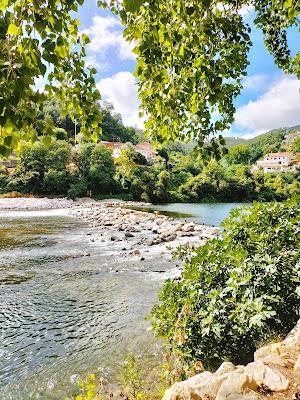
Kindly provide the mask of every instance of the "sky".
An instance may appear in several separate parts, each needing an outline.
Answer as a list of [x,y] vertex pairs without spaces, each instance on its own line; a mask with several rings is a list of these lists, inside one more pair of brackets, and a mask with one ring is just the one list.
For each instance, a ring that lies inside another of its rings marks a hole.
[[[250,24],[252,28],[251,37],[253,44],[250,54],[250,64],[248,68],[248,75],[244,81],[244,89],[235,102],[236,108],[235,122],[226,136],[235,136],[250,138],[275,128],[292,126],[300,124],[300,98],[299,93],[300,81],[290,75],[285,75],[275,64],[272,57],[265,49],[261,32],[253,26],[254,14],[252,10],[245,10],[244,17]],[[89,35],[91,41],[87,49],[87,65],[95,66],[98,71],[96,78],[97,85],[104,100],[112,103],[116,112],[120,113],[125,125],[143,128],[143,121],[139,117],[139,102],[137,94],[137,83],[132,74],[135,68],[135,55],[131,52],[132,46],[124,40],[122,33],[123,28],[119,20],[107,11],[97,8],[95,0],[87,0],[79,13],[81,24],[80,29]],[[294,52],[297,48],[297,31],[289,33],[289,43]]]

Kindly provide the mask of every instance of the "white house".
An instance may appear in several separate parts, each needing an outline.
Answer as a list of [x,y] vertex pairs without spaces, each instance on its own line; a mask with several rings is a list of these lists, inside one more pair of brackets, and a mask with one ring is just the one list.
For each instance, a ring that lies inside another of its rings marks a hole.
[[292,163],[292,154],[288,152],[279,152],[277,153],[270,153],[265,155],[263,160],[261,160],[257,161],[256,165],[252,168],[252,172],[260,169],[261,168],[266,172],[281,172],[286,171],[291,169]]

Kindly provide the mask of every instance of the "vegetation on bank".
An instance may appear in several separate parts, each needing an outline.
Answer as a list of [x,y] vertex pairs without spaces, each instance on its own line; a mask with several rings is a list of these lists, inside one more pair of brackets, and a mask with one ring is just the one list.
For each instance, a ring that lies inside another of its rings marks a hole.
[[84,143],[77,147],[72,146],[69,140],[56,140],[47,145],[40,142],[30,146],[24,144],[16,169],[9,175],[0,170],[0,193],[15,192],[37,195],[61,195],[73,198],[90,195],[97,198],[114,197],[126,200],[142,200],[154,203],[175,202],[191,202],[264,201],[281,200],[300,195],[299,173],[275,173],[251,172],[251,165],[263,154],[275,146],[279,148],[282,144],[276,134],[272,143],[260,145],[256,140],[251,144],[238,145],[230,148],[228,154],[220,161],[212,160],[206,165],[201,164],[193,152],[180,145],[170,145],[158,151],[157,156],[151,164],[131,146],[121,152],[119,159],[113,160],[111,152],[100,144]]
[[176,374],[176,378],[185,378],[197,362],[201,362],[205,368],[215,370],[222,361],[229,360],[236,363],[244,363],[249,362],[258,344],[279,336],[284,336],[293,328],[299,318],[300,278],[300,204],[292,201],[264,205],[256,202],[251,209],[232,210],[230,218],[224,222],[224,234],[222,238],[211,240],[205,245],[192,251],[185,249],[177,250],[184,260],[184,268],[180,277],[168,280],[161,291],[159,298],[160,302],[152,309],[152,320],[154,332],[167,340],[170,355],[173,359],[174,364],[171,374]]

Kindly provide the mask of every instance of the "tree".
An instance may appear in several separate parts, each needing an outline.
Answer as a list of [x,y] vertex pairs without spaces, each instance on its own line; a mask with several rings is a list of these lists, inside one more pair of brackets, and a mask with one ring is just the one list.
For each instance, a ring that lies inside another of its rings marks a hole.
[[233,147],[229,149],[229,151],[226,157],[230,164],[244,164],[246,165],[251,163],[251,153],[250,146],[246,144],[242,144]]
[[295,138],[292,143],[291,143],[289,147],[289,151],[290,151],[295,154],[300,153],[300,137],[296,138]]
[[[25,0],[1,0],[0,5],[0,125],[1,132],[0,155],[8,156],[11,150],[17,148],[20,140],[30,141],[36,139],[36,133],[39,129],[45,134],[52,134],[53,125],[48,119],[45,124],[38,117],[39,112],[42,108],[45,101],[55,96],[58,100],[62,100],[62,115],[80,116],[81,132],[88,136],[99,132],[100,113],[95,103],[101,96],[96,88],[94,79],[95,69],[87,69],[83,60],[85,55],[84,45],[89,41],[87,36],[78,32],[79,21],[71,16],[85,0],[56,1],[52,0],[29,1]],[[38,78],[45,78],[47,82],[44,94],[35,88],[35,83]]]
[[[239,95],[248,64],[248,53],[251,45],[249,25],[243,20],[240,10],[244,7],[254,5],[256,13],[255,23],[263,31],[267,48],[273,54],[276,64],[286,72],[300,76],[300,52],[293,58],[287,44],[287,30],[299,24],[300,3],[296,0],[222,0],[123,0],[98,0],[98,6],[110,7],[111,11],[119,15],[126,27],[125,36],[130,41],[136,41],[137,45],[134,51],[137,55],[136,75],[139,80],[139,93],[142,111],[148,116],[145,127],[151,138],[160,142],[195,139],[203,157],[213,154],[220,159],[226,141],[218,134],[229,128],[234,119],[234,99]],[[32,2],[28,0],[1,0],[0,5],[0,67],[0,120],[1,134],[0,153],[7,156],[11,149],[17,147],[21,138],[28,141],[35,139],[38,127],[44,134],[51,133],[53,127],[49,122],[41,129],[40,122],[36,117],[45,100],[54,96],[63,102],[63,115],[80,116],[81,132],[86,136],[99,133],[100,114],[95,101],[101,97],[95,87],[94,68],[87,70],[83,60],[85,53],[84,47],[90,40],[85,34],[79,35],[79,21],[72,17],[85,0],[44,0]],[[45,94],[34,89],[35,79],[42,77],[48,80]],[[216,136],[208,141],[212,134]]]
[[107,141],[113,141],[137,143],[138,141],[138,137],[136,133],[134,128],[125,127],[122,121],[121,115],[114,113],[113,107],[109,104],[104,104],[106,105],[101,107],[102,116],[102,120],[101,124],[102,132],[101,139]]
[[72,159],[71,146],[63,141],[53,141],[48,147],[41,143],[36,143],[31,146],[27,144],[23,148],[21,152],[21,157],[14,174],[9,180],[7,186],[7,191],[15,190],[23,193],[44,194],[66,194],[71,182],[71,175],[68,170],[68,166]]
[[93,149],[91,153],[89,171],[92,192],[96,194],[101,193],[110,193],[114,185],[114,177],[116,169],[112,156],[111,151],[107,150],[103,145],[97,144]]
[[[300,5],[297,0],[282,1],[278,0],[201,0],[153,0],[123,1],[123,8],[117,0],[105,1],[98,4],[108,3],[122,18],[126,27],[125,35],[130,40],[136,41],[137,67],[135,73],[139,80],[139,94],[142,103],[141,107],[147,116],[145,127],[150,136],[160,142],[177,139],[186,140],[195,139],[203,156],[213,153],[219,157],[221,152],[219,144],[224,145],[224,140],[217,135],[229,127],[234,119],[234,100],[239,94],[242,88],[242,80],[249,62],[248,53],[251,45],[249,25],[244,21],[240,11],[243,7],[254,6],[256,14],[255,24],[263,31],[267,48],[273,55],[278,66],[288,73],[294,73],[300,77],[300,52],[293,58],[289,50],[287,40],[287,31],[289,27],[298,25]],[[208,137],[213,134],[218,137],[208,142]]]

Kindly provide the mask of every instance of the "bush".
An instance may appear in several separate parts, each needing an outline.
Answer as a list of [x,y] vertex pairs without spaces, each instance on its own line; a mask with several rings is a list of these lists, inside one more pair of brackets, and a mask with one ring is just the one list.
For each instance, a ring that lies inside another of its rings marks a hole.
[[300,236],[300,203],[290,201],[282,203],[274,203],[265,205],[257,203],[250,209],[233,210],[229,219],[225,221],[223,238],[210,240],[207,244],[199,248],[192,254],[188,251],[183,252],[185,260],[184,269],[180,278],[167,281],[160,293],[160,303],[152,309],[153,328],[157,334],[167,339],[170,352],[175,358],[182,360],[185,368],[191,368],[197,361],[201,361],[207,369],[216,369],[223,360],[230,360],[236,363],[244,363],[250,361],[257,344],[262,341],[266,341],[275,336],[286,335],[293,327],[299,318]]
[[73,199],[73,200],[79,197],[83,197],[87,195],[87,185],[85,181],[80,181],[71,185],[67,193],[68,198]]
[[66,171],[61,171],[50,169],[46,172],[45,173],[43,183],[43,192],[47,194],[63,195],[67,194],[68,189],[70,185],[71,180],[71,176],[69,172],[65,170]]

